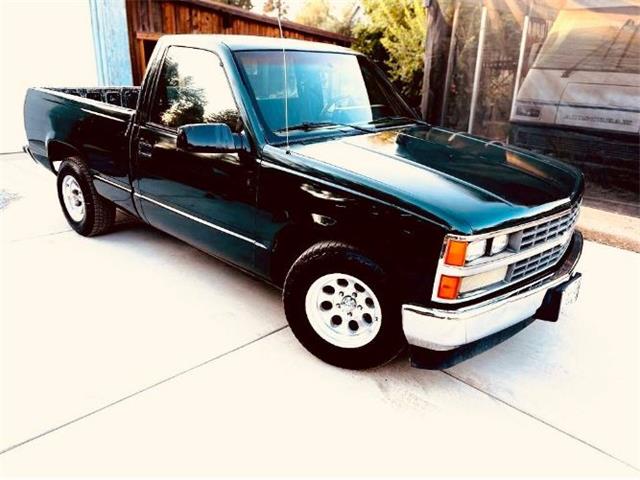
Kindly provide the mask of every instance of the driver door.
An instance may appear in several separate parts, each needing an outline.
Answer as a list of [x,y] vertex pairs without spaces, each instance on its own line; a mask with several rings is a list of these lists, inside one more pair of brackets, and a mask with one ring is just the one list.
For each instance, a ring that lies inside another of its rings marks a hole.
[[139,128],[135,146],[137,187],[136,195],[145,217],[150,224],[203,250],[248,269],[253,269],[255,244],[254,237],[256,156],[252,153],[193,153],[176,148],[177,129],[180,125],[199,123],[226,123],[236,133],[242,132],[243,126],[230,86],[219,58],[212,52],[194,48],[173,46],[168,48],[163,60],[148,114]]

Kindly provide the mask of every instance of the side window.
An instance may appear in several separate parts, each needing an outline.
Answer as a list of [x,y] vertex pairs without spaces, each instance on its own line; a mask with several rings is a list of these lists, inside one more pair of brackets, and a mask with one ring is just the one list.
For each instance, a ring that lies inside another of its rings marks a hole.
[[182,125],[196,123],[225,123],[235,132],[242,130],[242,124],[226,76],[217,56],[209,51],[182,47],[170,47],[164,59],[154,98],[150,119],[151,122],[171,128],[176,128]]

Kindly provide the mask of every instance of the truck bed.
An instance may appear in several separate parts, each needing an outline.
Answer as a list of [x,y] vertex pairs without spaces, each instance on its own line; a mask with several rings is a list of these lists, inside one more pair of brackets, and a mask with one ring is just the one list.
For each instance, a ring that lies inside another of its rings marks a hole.
[[92,173],[101,175],[128,188],[129,154],[128,129],[134,117],[140,87],[111,87],[65,88],[55,87],[53,88],[31,88],[27,90],[24,107],[24,120],[28,143],[27,150],[34,159],[52,171],[56,172],[55,163],[71,156],[80,156],[86,159]]
[[140,87],[90,87],[86,88],[70,87],[45,87],[49,90],[89,99],[113,105],[131,109],[135,109],[137,105],[138,95],[139,97]]

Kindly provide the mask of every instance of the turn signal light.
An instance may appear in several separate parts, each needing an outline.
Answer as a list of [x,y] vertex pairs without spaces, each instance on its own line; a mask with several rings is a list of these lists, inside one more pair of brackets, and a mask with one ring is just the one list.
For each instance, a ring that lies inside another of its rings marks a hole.
[[466,252],[468,243],[463,241],[449,240],[448,243],[445,256],[445,263],[448,265],[458,266],[462,266],[465,264],[466,256]]
[[461,282],[461,277],[454,277],[445,275],[441,275],[440,282],[438,292],[438,297],[445,299],[457,299]]

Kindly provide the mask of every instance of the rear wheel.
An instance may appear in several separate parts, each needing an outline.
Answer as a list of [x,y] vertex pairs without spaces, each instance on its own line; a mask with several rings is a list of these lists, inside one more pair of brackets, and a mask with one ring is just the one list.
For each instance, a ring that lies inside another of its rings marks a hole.
[[310,352],[326,362],[343,368],[362,369],[378,366],[391,360],[401,351],[405,344],[401,323],[401,309],[383,269],[374,261],[353,247],[339,242],[323,242],[312,247],[302,254],[291,268],[285,281],[283,298],[287,319],[295,336]]
[[115,206],[97,193],[88,169],[83,162],[75,158],[69,158],[64,161],[59,169],[57,183],[59,201],[66,218],[71,227],[78,233],[84,236],[93,236],[105,233],[111,228],[115,219]]

